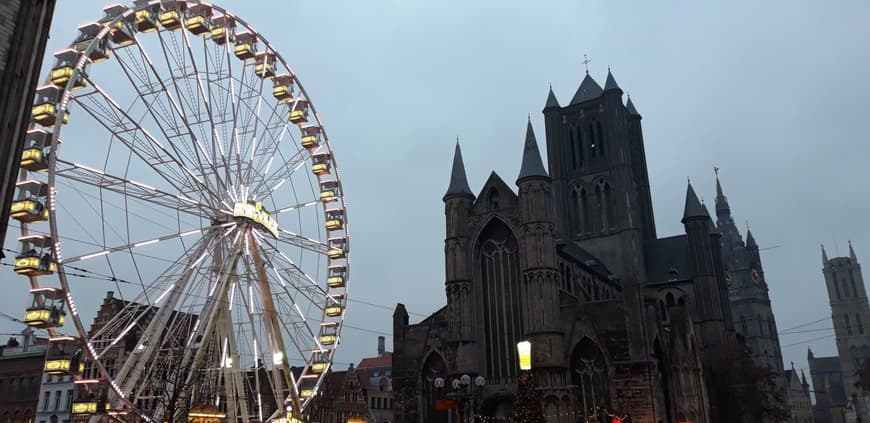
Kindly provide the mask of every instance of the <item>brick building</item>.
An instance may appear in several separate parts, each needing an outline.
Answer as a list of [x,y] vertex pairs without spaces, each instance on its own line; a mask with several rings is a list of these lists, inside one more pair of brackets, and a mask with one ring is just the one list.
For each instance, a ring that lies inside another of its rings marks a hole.
[[21,340],[10,338],[6,345],[0,347],[0,423],[33,423],[35,418],[40,395],[40,383],[43,373],[46,352],[48,347],[48,340],[35,337],[32,329],[26,328],[22,333]]
[[362,359],[357,366],[358,371],[365,372],[367,376],[367,380],[361,380],[366,393],[365,398],[373,419],[372,423],[389,423],[394,421],[393,410],[392,365],[392,353],[385,350],[385,337],[378,336],[378,352],[377,356]]

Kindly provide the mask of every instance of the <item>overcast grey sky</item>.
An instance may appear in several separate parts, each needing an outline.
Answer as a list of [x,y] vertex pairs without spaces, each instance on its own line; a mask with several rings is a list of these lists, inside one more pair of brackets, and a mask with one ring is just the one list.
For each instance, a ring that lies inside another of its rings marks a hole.
[[[518,172],[527,113],[531,115],[541,146],[545,146],[541,111],[550,82],[561,103],[569,101],[583,76],[582,54],[591,57],[590,73],[603,85],[608,66],[641,113],[659,237],[683,232],[680,220],[687,176],[708,202],[715,196],[712,168],[717,165],[737,222],[748,221],[761,248],[779,246],[762,253],[779,330],[830,316],[821,270],[820,243],[826,243],[829,255],[846,255],[846,241],[851,238],[861,261],[870,263],[870,236],[866,222],[870,206],[867,170],[870,149],[866,121],[870,107],[870,3],[863,1],[818,2],[800,1],[657,2],[453,0],[331,1],[265,1],[225,1],[219,4],[247,20],[281,53],[303,81],[329,132],[345,185],[353,243],[352,298],[390,307],[384,310],[355,302],[348,312],[347,324],[389,334],[394,303],[405,302],[414,322],[443,306],[443,193],[447,186],[455,137],[460,136],[471,189],[478,190],[492,169],[511,182]],[[59,0],[44,68],[51,66],[51,52],[71,42],[78,25],[101,16],[103,1]],[[807,345],[819,355],[836,354],[831,330],[781,336],[785,365],[805,369]],[[347,328],[337,361],[354,362],[375,352],[376,334]],[[23,281],[6,270],[0,278],[7,287],[0,308],[17,316],[28,299]],[[95,286],[93,292],[74,294],[101,297],[110,286]],[[0,320],[1,332],[19,331],[14,324]],[[831,327],[829,321],[803,327],[802,331]]]

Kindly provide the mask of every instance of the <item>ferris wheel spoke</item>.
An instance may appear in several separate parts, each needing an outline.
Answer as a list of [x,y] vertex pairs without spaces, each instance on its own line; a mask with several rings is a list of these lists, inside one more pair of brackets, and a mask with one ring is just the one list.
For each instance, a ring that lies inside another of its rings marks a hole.
[[322,203],[318,200],[309,201],[288,206],[280,207],[276,207],[276,211],[272,213],[274,215],[288,212],[298,210],[317,205]]
[[179,194],[174,195],[137,181],[127,179],[112,175],[91,167],[58,159],[56,168],[55,175],[69,181],[87,185],[135,199],[157,206],[179,211],[199,217],[209,218],[221,211],[195,200],[185,195]]
[[[135,56],[128,47],[121,50],[126,54],[117,54],[117,61],[139,96],[147,103],[153,102],[159,107],[147,107],[148,111],[152,118],[158,125],[174,154],[172,156],[198,184],[199,188],[206,190],[213,194],[220,191],[208,183],[207,173],[203,171],[199,157],[200,151],[205,148],[197,140],[182,110],[166,86],[165,79],[160,75],[150,57],[141,44],[137,42],[135,51],[139,52],[139,58],[145,65],[145,70],[140,68],[138,72],[133,72],[130,66],[138,66]],[[193,165],[199,172],[199,176],[189,169],[184,157],[191,157],[197,159]],[[190,141],[196,148],[192,148],[186,141]],[[179,151],[179,147],[185,148],[186,152]],[[137,76],[141,79],[136,80]]]
[[317,240],[310,238],[279,228],[279,231],[282,236],[278,238],[277,242],[294,247],[299,247],[320,254],[326,255],[329,248],[329,246]]
[[65,264],[86,260],[107,255],[115,252],[131,250],[155,244],[159,242],[188,236],[196,234],[201,234],[207,231],[219,228],[226,228],[235,225],[235,221],[223,224],[200,228],[151,238],[119,246],[107,247],[99,251],[89,253],[63,259],[61,262]]
[[137,122],[133,119],[104,91],[93,82],[94,91],[73,97],[74,101],[87,112],[105,129],[120,141],[130,151],[151,167],[153,171],[180,193],[193,193],[205,188],[205,182],[197,175],[175,155],[168,150],[151,134]]
[[252,187],[251,192],[258,196],[264,196],[269,193],[276,191],[287,182],[291,175],[295,173],[299,168],[303,166],[308,158],[308,151],[300,147],[292,157],[282,163],[269,175],[264,177],[256,186]]
[[[216,192],[224,192],[227,186],[215,164],[216,160],[212,151],[208,151],[194,132],[193,126],[198,128],[203,139],[210,139],[214,129],[214,118],[211,112],[211,108],[190,46],[187,31],[181,32],[190,59],[189,70],[187,64],[182,62],[185,56],[179,50],[175,37],[169,34],[169,38],[175,48],[174,52],[170,53],[167,49],[167,43],[163,36],[163,32],[158,32],[162,51],[176,97],[167,92],[166,96],[183,123],[191,140],[197,147],[193,149],[200,174],[206,175],[211,174],[216,184]],[[196,80],[196,88],[191,88],[189,80],[191,76]],[[183,92],[179,82],[183,82],[187,92]],[[193,114],[192,118],[187,115],[186,110],[190,110]]]

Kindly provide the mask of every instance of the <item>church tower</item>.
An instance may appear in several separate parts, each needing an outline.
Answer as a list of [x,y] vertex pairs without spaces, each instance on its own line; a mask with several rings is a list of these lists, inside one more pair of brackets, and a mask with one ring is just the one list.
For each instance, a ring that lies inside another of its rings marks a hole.
[[856,387],[857,376],[864,364],[864,360],[870,357],[870,327],[866,327],[870,322],[870,309],[859,262],[850,241],[849,243],[849,256],[828,259],[824,246],[822,246],[823,272],[828,291],[836,338],[836,343],[839,354],[842,371],[843,383],[847,396],[850,400],[861,399]]
[[473,296],[469,260],[469,218],[475,198],[469,187],[459,144],[457,139],[449,187],[443,198],[445,205],[446,225],[445,248],[445,287],[447,296],[448,322],[448,340],[456,352],[456,368],[458,372],[472,372],[476,367],[476,357],[475,334],[473,310]]
[[552,202],[551,180],[543,165],[533,128],[529,120],[527,127],[521,170],[517,179],[520,222],[520,240],[522,251],[520,265],[522,276],[522,306],[523,328],[525,336],[533,345],[533,367],[537,375],[539,386],[545,389],[556,387],[564,388],[566,384],[565,375],[563,336],[560,325],[559,291],[560,281],[556,259],[556,244],[554,236],[554,226]]
[[556,213],[555,222],[557,236],[575,242],[603,263],[623,287],[623,296],[626,306],[626,320],[629,324],[629,348],[631,359],[642,360],[649,356],[644,338],[643,313],[640,294],[642,285],[646,282],[643,242],[656,239],[648,175],[639,114],[632,103],[622,104],[622,92],[610,70],[603,89],[587,72],[578,89],[568,105],[561,107],[551,87],[543,113],[545,117],[549,173],[553,181],[553,196]]

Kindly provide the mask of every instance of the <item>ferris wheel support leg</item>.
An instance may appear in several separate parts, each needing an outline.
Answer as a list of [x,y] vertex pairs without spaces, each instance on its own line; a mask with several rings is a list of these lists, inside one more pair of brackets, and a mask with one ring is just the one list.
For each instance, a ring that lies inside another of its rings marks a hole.
[[[267,324],[267,330],[271,330],[271,334],[274,340],[273,351],[273,356],[279,353],[282,358],[280,363],[283,374],[283,380],[288,390],[288,398],[291,402],[292,412],[294,416],[301,414],[301,407],[295,385],[291,381],[292,371],[286,359],[287,356],[279,322],[265,268],[263,265],[257,244],[254,240],[252,234],[248,233],[251,254],[255,264],[261,294],[264,302],[263,309],[266,318],[264,319]],[[283,402],[278,402],[280,408]],[[276,394],[283,391],[276,390]],[[277,366],[272,366],[274,371]]]
[[[153,358],[154,354],[160,350],[155,341],[159,338],[159,333],[166,327],[175,307],[185,290],[186,285],[195,271],[196,267],[192,266],[183,272],[181,277],[171,292],[166,303],[160,307],[144,332],[142,344],[145,348],[137,355],[131,355],[125,362],[116,379],[121,387],[120,391],[125,397],[129,395],[130,390],[138,384],[141,374],[145,367]],[[211,243],[213,236],[202,237],[200,244],[191,257],[196,257],[205,253],[206,249]]]
[[[184,357],[181,362],[181,368],[189,370],[183,386],[189,386],[196,374],[198,365],[202,360],[204,354],[208,348],[204,347],[210,342],[215,330],[216,320],[222,305],[226,303],[226,296],[230,282],[234,277],[236,273],[236,268],[242,253],[242,247],[244,240],[244,236],[240,236],[233,247],[232,257],[228,264],[227,269],[223,274],[225,277],[220,280],[220,284],[216,289],[216,293],[212,298],[212,302],[206,306],[205,311],[199,318],[207,323],[204,326],[200,324],[192,338],[195,343],[191,346],[185,349]],[[179,418],[178,414],[172,418]],[[200,336],[202,340],[196,341]]]
[[[228,421],[238,421],[238,417],[241,417],[243,423],[248,423],[250,420],[250,414],[248,408],[248,400],[242,378],[242,373],[240,357],[237,349],[235,336],[232,327],[232,319],[229,313],[223,311],[219,313],[219,327],[220,333],[224,335],[227,342],[227,357],[233,357],[233,365],[229,366],[223,366],[226,383],[230,386],[226,390],[228,416]],[[240,416],[235,415],[238,410]]]

